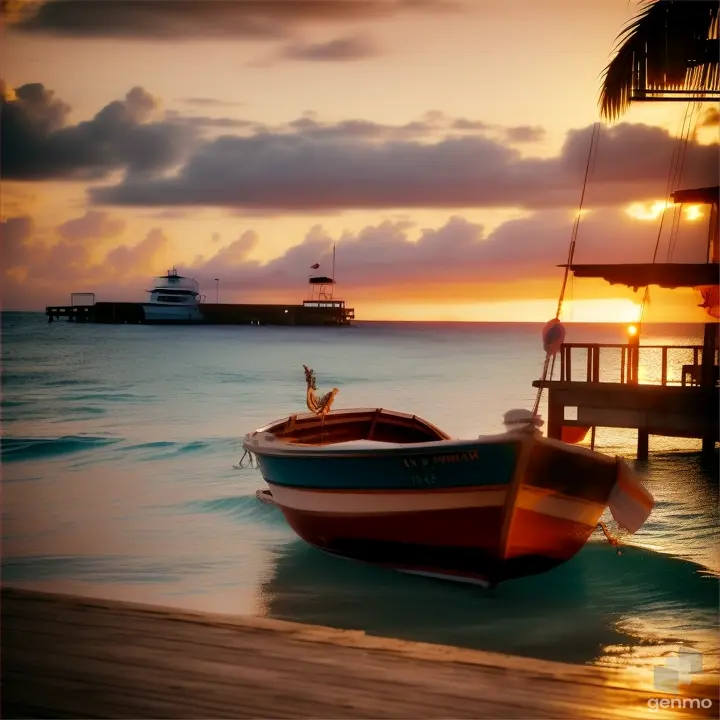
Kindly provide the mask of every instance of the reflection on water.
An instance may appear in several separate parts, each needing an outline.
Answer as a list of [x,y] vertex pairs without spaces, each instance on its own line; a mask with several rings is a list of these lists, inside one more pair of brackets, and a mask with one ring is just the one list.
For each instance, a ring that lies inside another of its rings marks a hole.
[[[227,613],[254,613],[396,636],[577,662],[642,664],[652,662],[682,640],[706,652],[706,666],[716,666],[717,577],[719,572],[717,455],[709,461],[692,452],[698,441],[652,437],[650,462],[637,464],[657,502],[652,517],[619,556],[598,536],[570,563],[546,574],[507,583],[491,591],[402,574],[327,556],[299,542],[277,510],[257,502],[254,491],[264,484],[257,469],[233,470],[242,453],[240,439],[247,431],[304,407],[303,363],[316,368],[319,388],[339,386],[338,407],[377,406],[418,413],[457,438],[499,431],[506,409],[532,406],[536,394],[530,383],[542,369],[540,325],[367,324],[351,330],[312,328],[165,328],[46,323],[41,316],[3,317],[3,491],[2,514],[3,583]],[[598,430],[597,448],[611,455],[634,457],[634,431]],[[622,342],[622,328],[570,327],[569,339],[576,342]]]
[[[592,540],[574,559],[550,573],[502,584],[493,590],[406,575],[328,555],[297,540],[275,550],[273,575],[260,589],[260,606],[269,617],[350,629],[362,629],[369,633],[580,663],[617,664],[646,664],[688,641],[709,655],[715,650],[718,578],[700,572],[695,564],[636,547],[625,547],[619,557],[607,543]],[[716,659],[705,668],[718,667]]]

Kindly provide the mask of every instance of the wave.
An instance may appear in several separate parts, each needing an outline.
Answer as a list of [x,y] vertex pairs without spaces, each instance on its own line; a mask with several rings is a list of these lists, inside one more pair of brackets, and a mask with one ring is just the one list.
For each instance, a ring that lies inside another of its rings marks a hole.
[[0,442],[0,456],[5,461],[12,461],[48,458],[56,456],[88,451],[103,447],[118,442],[115,438],[84,436],[61,436],[63,437],[29,438],[4,437]]
[[98,392],[96,393],[90,393],[68,394],[58,396],[58,400],[74,402],[87,401],[110,402],[141,402],[149,399],[145,396],[131,393],[113,392]]
[[205,559],[194,561],[165,559],[161,562],[155,562],[146,558],[118,555],[78,556],[37,555],[36,556],[4,557],[2,565],[3,579],[5,583],[63,579],[89,581],[97,583],[174,583],[182,581],[190,575],[204,574],[215,564]]
[[142,456],[138,459],[147,460],[155,460],[170,459],[195,453],[207,452],[211,450],[216,450],[220,447],[227,446],[231,443],[235,445],[238,440],[234,438],[194,440],[186,442],[170,441],[153,441],[126,446],[118,450],[122,452],[130,452]]
[[254,494],[250,496],[227,496],[208,500],[192,501],[180,506],[183,511],[189,513],[216,513],[228,516],[243,523],[255,523],[263,525],[285,525],[285,521],[281,513],[277,508],[262,502],[261,503]]

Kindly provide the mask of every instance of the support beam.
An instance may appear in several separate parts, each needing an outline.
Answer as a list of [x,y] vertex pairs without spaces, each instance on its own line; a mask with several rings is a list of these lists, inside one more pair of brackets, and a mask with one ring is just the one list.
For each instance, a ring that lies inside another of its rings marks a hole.
[[714,387],[716,383],[715,370],[715,358],[718,341],[718,322],[705,323],[701,371],[701,376],[700,387]]
[[643,461],[647,461],[649,456],[649,434],[646,430],[640,429],[638,430],[637,445],[637,459]]
[[702,454],[707,455],[712,454],[715,450],[715,445],[718,439],[713,436],[707,436],[702,439],[702,448],[701,450]]

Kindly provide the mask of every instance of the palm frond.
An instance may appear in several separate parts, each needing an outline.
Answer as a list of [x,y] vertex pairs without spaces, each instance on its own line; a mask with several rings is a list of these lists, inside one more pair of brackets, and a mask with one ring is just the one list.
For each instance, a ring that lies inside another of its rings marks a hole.
[[599,102],[602,118],[614,120],[626,111],[630,104],[634,90],[661,92],[669,90],[679,90],[690,93],[706,90],[720,90],[720,47],[718,43],[718,23],[720,4],[715,0],[642,0],[643,7],[616,38],[615,56],[604,70]]

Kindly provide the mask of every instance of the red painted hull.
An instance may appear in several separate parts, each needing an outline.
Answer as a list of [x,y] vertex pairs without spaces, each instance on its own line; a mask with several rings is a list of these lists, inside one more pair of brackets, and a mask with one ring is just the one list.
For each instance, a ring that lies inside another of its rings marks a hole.
[[[403,571],[492,585],[512,578],[544,572],[571,558],[581,549],[594,528],[604,507],[565,500],[564,514],[583,516],[581,521],[548,515],[548,511],[557,511],[557,507],[540,512],[514,507],[512,521],[507,527],[505,503],[502,497],[499,503],[488,507],[444,508],[403,512],[317,512],[278,504],[292,529],[306,542],[330,553]],[[325,499],[325,505],[331,505],[332,499]],[[278,495],[283,498],[282,488]]]

